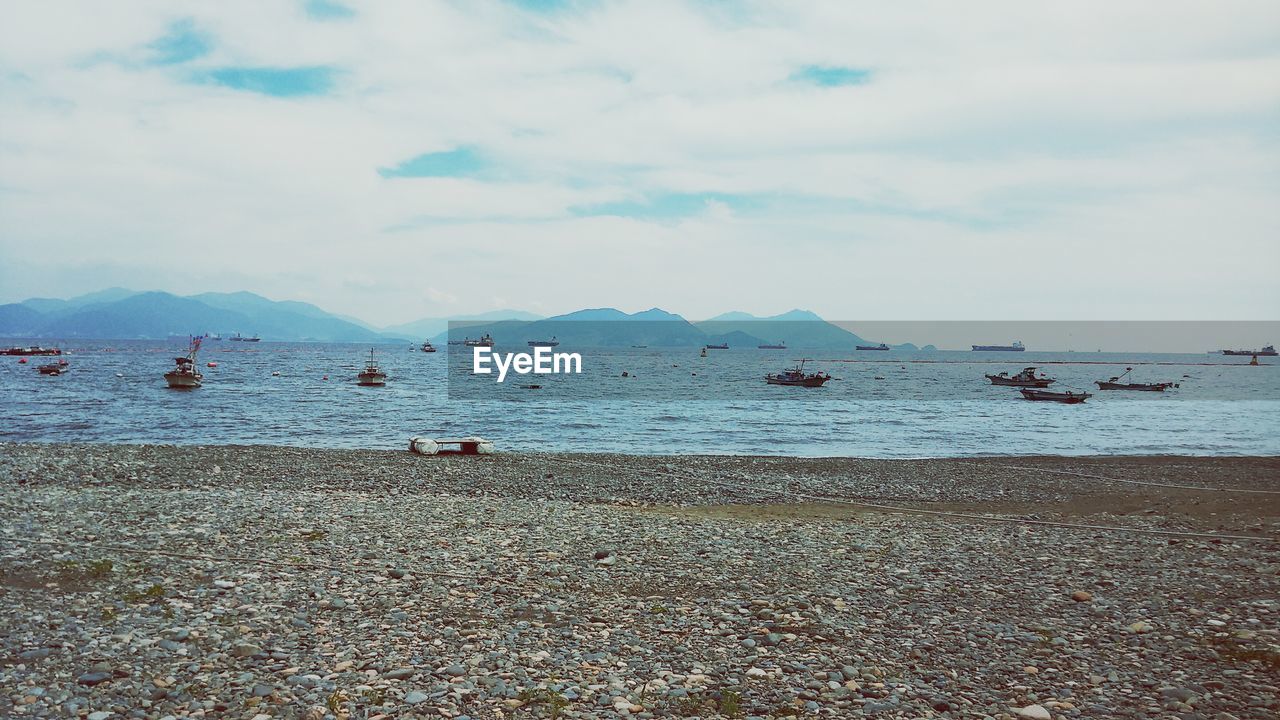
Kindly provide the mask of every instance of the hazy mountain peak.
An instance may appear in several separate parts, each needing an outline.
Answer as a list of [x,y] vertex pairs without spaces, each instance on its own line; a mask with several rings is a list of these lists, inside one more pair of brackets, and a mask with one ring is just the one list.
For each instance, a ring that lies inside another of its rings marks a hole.
[[708,321],[720,322],[771,321],[811,321],[822,322],[823,318],[811,311],[799,309],[793,309],[783,313],[771,316],[757,316],[750,313],[739,311],[731,311],[712,317]]
[[682,321],[686,320],[682,316],[655,307],[647,310],[631,314],[628,317],[634,320],[655,321]]

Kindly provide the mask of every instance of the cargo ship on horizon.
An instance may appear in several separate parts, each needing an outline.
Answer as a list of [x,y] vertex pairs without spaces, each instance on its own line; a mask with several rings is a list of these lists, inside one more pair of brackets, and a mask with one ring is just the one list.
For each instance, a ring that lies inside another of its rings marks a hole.
[[1025,347],[1021,341],[1016,341],[1010,345],[971,345],[972,351],[985,351],[1008,352],[1021,352],[1025,351]]
[[1221,350],[1221,354],[1229,356],[1277,356],[1277,351],[1274,345],[1268,345],[1258,350],[1247,350],[1243,349],[1237,350]]

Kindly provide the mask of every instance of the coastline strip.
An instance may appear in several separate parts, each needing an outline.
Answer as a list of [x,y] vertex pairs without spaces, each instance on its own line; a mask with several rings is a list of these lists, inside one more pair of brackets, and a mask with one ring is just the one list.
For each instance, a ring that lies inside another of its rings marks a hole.
[[1140,534],[1168,537],[1245,541],[1251,541],[1280,545],[1280,540],[1264,537],[1208,533],[1191,531],[1165,530],[1042,520],[906,507],[874,503],[853,499],[821,495],[796,491],[761,487],[748,484],[736,485],[715,479],[678,474],[656,469],[631,468],[603,463],[557,457],[558,462],[618,470],[653,474],[683,480],[692,479],[725,488],[739,490],[744,488],[784,498],[798,498],[835,504],[842,504],[904,514],[920,514],[992,522],[1053,527],[1069,529]]

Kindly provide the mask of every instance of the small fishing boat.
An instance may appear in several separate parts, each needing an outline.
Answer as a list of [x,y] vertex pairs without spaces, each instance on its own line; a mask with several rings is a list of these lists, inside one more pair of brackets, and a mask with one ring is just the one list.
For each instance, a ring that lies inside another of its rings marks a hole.
[[371,347],[369,358],[364,369],[357,376],[357,384],[361,386],[384,386],[387,378],[386,373],[381,370],[377,364],[374,355],[374,351]]
[[65,373],[69,370],[69,365],[65,360],[60,362],[41,365],[37,367],[39,374],[55,376]]
[[169,387],[176,389],[192,389],[201,387],[202,374],[196,368],[196,356],[201,344],[201,337],[192,337],[187,355],[175,358],[176,367],[163,375]]
[[432,344],[429,340],[423,342],[421,346],[421,351],[425,353],[433,353],[438,351]]
[[758,345],[758,349],[783,350],[787,349],[787,348],[784,342],[781,342],[777,344],[764,344]]
[[804,367],[806,360],[801,359],[799,366],[777,373],[769,374],[765,377],[767,384],[776,385],[807,387],[820,387],[833,378],[826,372],[811,373],[804,373]]
[[859,351],[886,351],[890,350],[889,346],[883,343],[876,346],[857,345],[856,348]]
[[1085,392],[1074,392],[1070,391],[1060,392],[1029,388],[1021,388],[1020,392],[1025,399],[1035,401],[1046,401],[1063,403],[1068,404],[1077,404],[1082,403],[1088,398],[1093,396],[1089,393]]
[[464,339],[463,345],[469,347],[493,347],[495,343],[492,337],[487,333],[477,340],[473,340],[469,338]]
[[729,349],[729,345],[726,342],[721,344],[706,344],[705,349],[711,350],[718,349],[722,349],[726,350]]
[[1094,381],[1100,390],[1120,390],[1162,392],[1171,387],[1177,387],[1177,383],[1169,382],[1145,383],[1121,382],[1134,368],[1128,367],[1123,375],[1112,377],[1106,381]]
[[996,375],[986,374],[985,376],[993,385],[1002,386],[1037,388],[1046,388],[1056,380],[1042,375],[1036,376],[1037,367],[1027,367],[1013,376],[1009,376],[1007,372],[1002,372]]
[[554,335],[550,340],[531,340],[527,342],[527,345],[531,347],[556,347],[560,344]]

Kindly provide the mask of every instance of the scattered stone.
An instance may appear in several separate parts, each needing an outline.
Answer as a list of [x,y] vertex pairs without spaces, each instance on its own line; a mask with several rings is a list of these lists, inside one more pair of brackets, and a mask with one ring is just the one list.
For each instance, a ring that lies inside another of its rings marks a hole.
[[1014,710],[1017,716],[1031,720],[1051,720],[1051,713],[1044,707],[1038,704],[1033,704]]
[[[1136,540],[1134,535],[975,522],[953,523],[887,513],[866,513],[699,482],[697,478],[752,478],[792,493],[962,505],[1007,515],[1036,502],[1041,518],[1057,520],[1075,503],[1111,509],[1141,501],[1137,489],[1001,468],[984,459],[901,461],[719,457],[589,457],[602,468],[518,453],[483,458],[412,458],[406,453],[265,448],[44,446],[0,445],[0,521],[16,539],[76,538],[74,548],[15,542],[2,548],[6,626],[0,637],[0,714],[17,717],[200,718],[427,718],[550,717],[561,702],[560,718],[718,717],[718,707],[736,703],[743,717],[1151,718],[1269,720],[1280,713],[1274,676],[1259,664],[1280,632],[1280,575],[1268,543]],[[1227,533],[1280,531],[1255,517],[1279,514],[1271,500],[1203,494],[1202,504],[1108,517],[1108,524]],[[1108,458],[1107,476],[1263,486],[1270,465],[1252,458]],[[1075,472],[1098,472],[1091,458],[1035,458],[1022,461]],[[110,551],[116,545],[212,558],[152,557]],[[316,570],[229,560],[228,556],[316,564]],[[88,576],[103,560],[115,565],[106,577]],[[1098,589],[1100,598],[1079,599],[1080,585]],[[1196,587],[1195,602],[1176,589]]]
[[81,685],[90,686],[95,686],[112,678],[112,673],[108,672],[87,672],[77,677],[76,682]]

